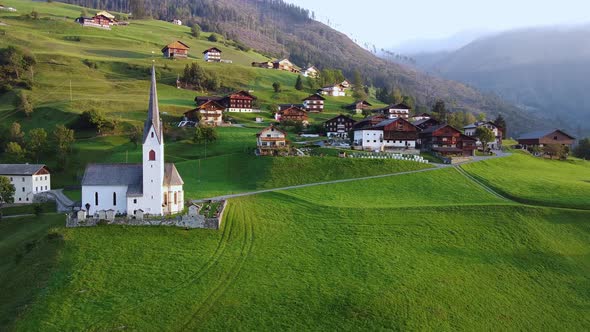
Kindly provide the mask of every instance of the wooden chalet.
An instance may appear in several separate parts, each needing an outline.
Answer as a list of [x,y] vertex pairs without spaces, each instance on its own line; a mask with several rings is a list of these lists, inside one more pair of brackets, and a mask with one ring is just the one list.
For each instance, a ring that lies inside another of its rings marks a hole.
[[412,108],[407,105],[403,103],[399,103],[397,104],[393,104],[381,109],[374,110],[374,112],[386,115],[387,116],[391,119],[396,118],[401,118],[408,119],[410,114],[411,109]]
[[559,129],[553,129],[549,130],[544,130],[532,132],[521,135],[518,139],[518,143],[526,149],[531,149],[535,147],[542,147],[553,144],[557,144],[571,148],[574,143],[576,138]]
[[346,96],[346,88],[340,84],[335,84],[333,85],[325,86],[319,89],[318,89],[317,93],[322,95],[326,95],[336,97],[341,97]]
[[161,50],[162,52],[164,57],[167,58],[175,59],[179,58],[183,59],[188,57],[190,47],[182,42],[180,41],[176,41],[167,45]]
[[114,22],[114,17],[110,18],[100,13],[92,17],[78,17],[75,21],[85,27],[93,27],[105,29],[110,30],[115,21]]
[[327,137],[332,138],[336,137],[345,139],[349,137],[349,132],[352,131],[356,121],[349,117],[341,114],[333,118],[328,120],[324,123],[324,127],[326,132]]
[[223,114],[225,107],[214,100],[210,100],[198,105],[195,109],[185,112],[184,115],[187,120],[195,122],[212,126],[218,126],[223,124]]
[[236,112],[245,113],[260,112],[254,109],[254,102],[257,98],[246,91],[238,91],[229,94],[223,97],[213,96],[196,96],[195,101],[198,106],[209,101],[216,101],[220,105],[224,107],[226,112]]
[[308,124],[308,115],[306,111],[298,107],[294,106],[277,112],[275,119],[280,122],[300,122],[304,124]]
[[221,62],[221,57],[222,51],[215,47],[213,47],[208,49],[203,52],[204,57],[204,61],[209,62]]
[[281,59],[283,60],[278,60],[273,62],[273,68],[279,70],[286,71],[294,73],[300,73],[300,69],[291,62],[290,60],[286,59]]
[[305,108],[303,104],[277,104],[278,108],[277,111],[281,111],[287,109],[291,107],[296,107],[304,109]]
[[306,110],[309,112],[322,112],[324,109],[324,104],[325,98],[318,94],[313,94],[302,100],[305,111]]
[[431,127],[440,125],[440,123],[438,120],[428,117],[430,118],[425,118],[420,120],[414,121],[411,123],[415,126],[421,131],[425,130]]
[[251,63],[252,67],[264,68],[267,69],[273,69],[274,67],[274,63],[269,61],[265,61],[267,62],[253,62]]
[[363,110],[366,110],[373,106],[372,104],[365,100],[359,100],[352,104],[345,106],[344,108],[358,114],[362,113]]
[[465,135],[455,128],[446,124],[441,124],[443,125],[434,126],[420,132],[419,134],[420,146],[423,151],[431,151],[445,157],[454,156],[473,156],[476,149],[476,139]]
[[368,117],[356,123],[353,127],[353,129],[358,129],[367,127],[371,127],[385,120],[387,120],[387,117],[383,115],[377,115],[369,117]]
[[267,156],[286,155],[289,153],[289,147],[287,139],[287,133],[273,126],[269,126],[257,134],[257,146],[258,154],[263,156]]

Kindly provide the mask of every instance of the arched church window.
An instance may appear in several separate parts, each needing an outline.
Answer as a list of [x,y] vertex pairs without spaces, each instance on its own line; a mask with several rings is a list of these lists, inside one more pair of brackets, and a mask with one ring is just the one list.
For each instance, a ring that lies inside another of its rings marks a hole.
[[152,138],[154,138],[154,132],[152,132],[151,135]]
[[150,150],[149,153],[149,160],[151,161],[155,161],[156,159],[156,154],[154,150]]
[[116,206],[117,205],[117,201],[116,192],[113,192],[113,206]]
[[98,192],[95,192],[95,205],[98,206],[99,202],[99,197]]

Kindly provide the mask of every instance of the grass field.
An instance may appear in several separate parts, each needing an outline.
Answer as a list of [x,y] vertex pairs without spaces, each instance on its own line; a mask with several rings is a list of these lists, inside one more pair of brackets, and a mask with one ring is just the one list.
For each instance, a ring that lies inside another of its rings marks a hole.
[[306,188],[231,200],[221,231],[188,231],[165,228],[100,227],[91,229],[58,229],[65,243],[46,291],[15,323],[16,330],[108,330],[122,328],[137,330],[232,330],[237,328],[247,330],[405,329],[410,330],[587,330],[590,326],[588,315],[590,283],[590,212],[518,205],[499,199],[452,168],[424,173]]
[[518,153],[506,158],[497,159],[461,166],[469,173],[504,195],[521,202],[539,205],[576,208],[590,210],[590,163],[583,161],[555,161],[536,158]]

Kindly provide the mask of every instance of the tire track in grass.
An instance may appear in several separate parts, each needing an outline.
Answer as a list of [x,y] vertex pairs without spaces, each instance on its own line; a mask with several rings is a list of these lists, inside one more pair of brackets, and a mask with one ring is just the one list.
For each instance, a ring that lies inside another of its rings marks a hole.
[[518,203],[502,195],[494,190],[488,186],[484,184],[468,173],[460,166],[454,166],[453,168],[460,174],[472,182],[476,184],[487,192],[493,195],[498,198],[514,203]]
[[[228,222],[224,223],[222,235],[215,250],[206,262],[201,268],[194,273],[188,276],[187,279],[180,281],[174,285],[164,290],[154,294],[145,299],[141,299],[134,303],[120,309],[115,317],[119,318],[126,313],[155,300],[159,300],[163,297],[170,296],[175,294],[186,286],[187,283],[192,283],[203,277],[211,268],[217,264],[224,253],[227,247],[228,240],[230,239],[233,231],[233,221],[231,220]],[[97,330],[97,325],[105,322],[106,318],[105,317],[93,322],[87,327],[87,330]]]
[[252,251],[254,244],[254,225],[246,215],[244,210],[241,208],[241,220],[243,220],[243,239],[240,248],[240,255],[233,264],[231,268],[224,274],[220,281],[205,300],[197,308],[194,314],[179,330],[184,331],[192,329],[195,329],[194,325],[199,323],[202,319],[217,303],[221,298],[234,283],[238,277]]

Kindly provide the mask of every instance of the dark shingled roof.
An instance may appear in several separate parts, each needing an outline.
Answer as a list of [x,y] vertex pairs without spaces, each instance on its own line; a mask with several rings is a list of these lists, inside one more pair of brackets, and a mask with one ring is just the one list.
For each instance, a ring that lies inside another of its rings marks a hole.
[[151,85],[150,90],[148,110],[148,116],[145,122],[144,129],[143,142],[145,142],[148,136],[149,130],[153,125],[155,132],[157,138],[160,143],[162,142],[162,130],[159,112],[156,84],[155,66],[153,66],[152,69]]
[[526,139],[537,139],[548,135],[554,133],[552,132],[558,131],[571,138],[571,139],[575,139],[576,138],[572,136],[559,129],[545,129],[547,130],[542,130],[526,133],[522,135],[518,138],[519,140]]
[[84,176],[82,180],[82,185],[91,186],[91,185],[106,186],[119,186],[124,185],[128,186],[137,185],[142,185],[142,175],[143,171],[142,164],[89,164],[86,168]]
[[0,164],[0,175],[32,175],[36,173],[41,169],[47,167],[42,164]]

